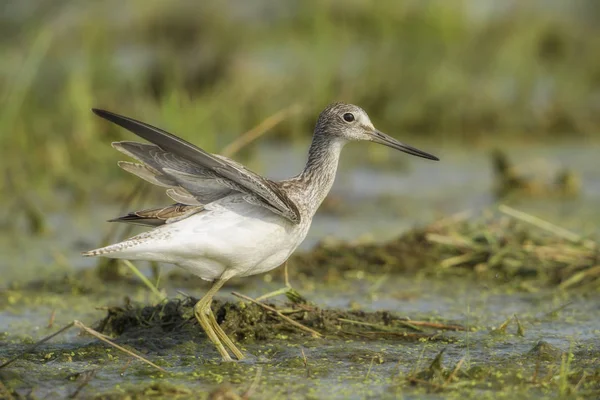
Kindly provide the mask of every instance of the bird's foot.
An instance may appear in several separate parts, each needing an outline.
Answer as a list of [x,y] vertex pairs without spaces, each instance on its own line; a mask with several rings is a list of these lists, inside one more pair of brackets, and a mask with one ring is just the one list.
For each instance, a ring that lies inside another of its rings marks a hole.
[[[216,322],[213,324],[214,318],[210,307],[211,301],[205,301],[202,298],[194,307],[194,313],[196,318],[211,342],[214,344],[221,356],[223,361],[228,362],[233,361],[229,353],[228,353],[221,340],[224,334]],[[218,329],[214,329],[216,324]],[[234,351],[234,355],[238,356]],[[228,346],[229,343],[225,342]]]

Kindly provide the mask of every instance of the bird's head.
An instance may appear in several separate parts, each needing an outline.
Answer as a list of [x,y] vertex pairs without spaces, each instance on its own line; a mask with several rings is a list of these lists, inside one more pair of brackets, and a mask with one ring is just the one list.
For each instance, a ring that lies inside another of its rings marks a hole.
[[314,134],[331,135],[349,141],[369,141],[381,144],[412,155],[433,160],[440,160],[435,156],[400,142],[392,137],[380,131],[375,128],[366,112],[361,108],[351,104],[339,103],[335,103],[328,106],[319,116]]

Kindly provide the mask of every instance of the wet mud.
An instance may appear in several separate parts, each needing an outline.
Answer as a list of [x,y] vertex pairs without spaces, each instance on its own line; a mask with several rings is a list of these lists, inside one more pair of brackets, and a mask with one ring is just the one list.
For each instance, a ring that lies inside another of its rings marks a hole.
[[[197,323],[192,311],[197,299],[180,291],[202,294],[206,284],[175,270],[159,279],[152,279],[169,298],[159,301],[137,278],[118,265],[111,277],[92,269],[55,276],[51,279],[12,283],[0,295],[0,312],[7,325],[0,334],[0,364],[18,355],[18,359],[0,371],[0,398],[334,398],[557,398],[596,398],[600,395],[599,286],[595,243],[552,225],[539,226],[507,214],[511,209],[489,211],[480,216],[456,215],[408,232],[386,243],[322,243],[311,251],[294,256],[289,263],[290,280],[301,296],[277,297],[264,302],[289,320],[262,306],[230,294],[234,290],[255,297],[281,285],[279,272],[234,282],[218,294],[213,306],[217,321],[248,357],[242,362],[224,363]],[[165,370],[161,372],[75,328],[25,353],[31,345],[74,319],[80,319],[124,348],[142,356]]]

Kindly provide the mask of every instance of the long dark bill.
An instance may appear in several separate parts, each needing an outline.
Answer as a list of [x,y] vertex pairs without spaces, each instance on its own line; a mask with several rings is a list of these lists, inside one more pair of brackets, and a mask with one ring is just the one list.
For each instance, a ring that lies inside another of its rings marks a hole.
[[392,137],[382,132],[376,130],[373,131],[371,140],[376,143],[382,144],[389,147],[399,150],[408,154],[432,160],[439,161],[439,158],[433,155],[420,150],[409,145],[404,144],[400,142]]

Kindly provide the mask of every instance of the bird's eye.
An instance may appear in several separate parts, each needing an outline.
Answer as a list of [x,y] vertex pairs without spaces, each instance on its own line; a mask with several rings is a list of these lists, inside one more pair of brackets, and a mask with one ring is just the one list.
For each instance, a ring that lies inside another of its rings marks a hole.
[[352,122],[356,119],[355,118],[354,114],[350,113],[346,113],[343,115],[343,119],[347,122]]

